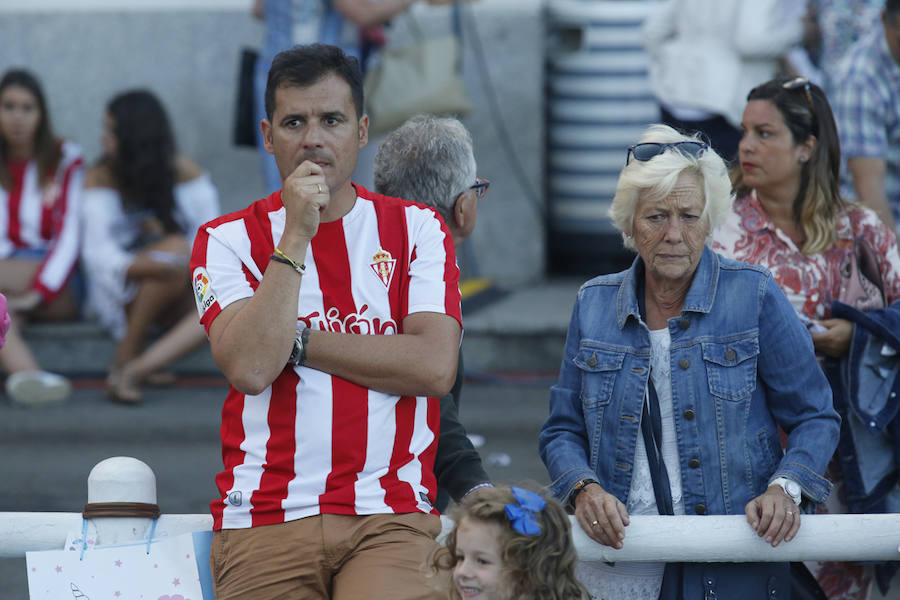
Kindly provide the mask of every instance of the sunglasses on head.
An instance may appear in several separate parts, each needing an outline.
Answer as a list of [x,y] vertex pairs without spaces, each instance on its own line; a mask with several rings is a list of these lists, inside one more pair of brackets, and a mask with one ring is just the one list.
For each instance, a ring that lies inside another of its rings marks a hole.
[[796,77],[782,84],[783,89],[794,91],[793,90],[803,89],[811,111],[815,112],[813,102],[809,80],[803,77]]
[[637,161],[646,162],[670,148],[673,148],[685,155],[696,158],[709,148],[706,143],[693,141],[682,141],[671,143],[657,143],[649,142],[636,144],[628,148],[626,159],[627,166],[633,156]]

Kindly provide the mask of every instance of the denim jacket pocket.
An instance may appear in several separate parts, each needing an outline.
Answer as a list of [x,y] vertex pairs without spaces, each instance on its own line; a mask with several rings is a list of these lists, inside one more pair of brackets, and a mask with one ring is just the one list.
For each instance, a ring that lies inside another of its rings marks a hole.
[[707,371],[708,384],[711,393],[716,396],[727,400],[736,401],[745,399],[755,390],[757,377],[757,357],[759,353],[758,338],[738,340],[724,342],[712,342],[702,343],[702,352]]
[[624,360],[624,354],[599,349],[588,346],[582,346],[579,350],[573,361],[582,373],[582,382],[581,397],[584,407],[589,408],[609,404],[617,373],[621,370]]

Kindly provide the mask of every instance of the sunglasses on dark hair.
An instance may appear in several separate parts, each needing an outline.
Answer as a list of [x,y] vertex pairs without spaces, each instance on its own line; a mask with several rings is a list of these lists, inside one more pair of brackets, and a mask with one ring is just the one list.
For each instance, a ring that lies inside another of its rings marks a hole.
[[476,177],[476,183],[468,188],[475,191],[475,195],[477,199],[483,199],[490,185],[490,181],[486,179]]
[[793,90],[803,89],[811,111],[815,113],[810,84],[809,80],[804,77],[799,77],[799,76],[782,84],[783,89],[794,91]]
[[670,143],[657,143],[649,142],[636,144],[628,148],[626,159],[626,165],[629,165],[632,155],[637,161],[646,162],[670,148],[673,148],[685,155],[695,158],[699,157],[702,153],[708,149],[708,145],[702,142],[688,141]]

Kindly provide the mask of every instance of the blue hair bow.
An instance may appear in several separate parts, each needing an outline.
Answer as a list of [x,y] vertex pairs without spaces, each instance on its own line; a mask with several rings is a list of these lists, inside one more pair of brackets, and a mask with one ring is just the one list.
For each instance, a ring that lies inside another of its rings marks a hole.
[[545,508],[547,503],[541,496],[533,492],[517,487],[512,487],[511,491],[518,504],[505,504],[505,512],[514,530],[523,535],[531,536],[541,534],[541,528],[537,520],[537,514]]

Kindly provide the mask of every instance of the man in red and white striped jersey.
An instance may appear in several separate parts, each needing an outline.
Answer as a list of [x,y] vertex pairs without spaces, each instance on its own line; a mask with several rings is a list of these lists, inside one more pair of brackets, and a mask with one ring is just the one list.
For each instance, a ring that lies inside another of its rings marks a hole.
[[358,152],[367,142],[368,117],[363,114],[362,82],[357,62],[332,45],[299,46],[276,55],[269,73],[261,132],[283,178],[282,190],[239,211],[207,223],[196,236],[191,265],[196,302],[216,361],[232,385],[221,417],[224,469],[216,478],[221,497],[211,503],[215,534],[210,558],[218,599],[271,598],[405,599],[442,597],[422,565],[434,548],[441,523],[432,505],[436,488],[433,464],[439,429],[439,397],[448,392],[454,380],[461,330],[458,277],[452,237],[434,210],[408,201],[374,194],[349,182]]

